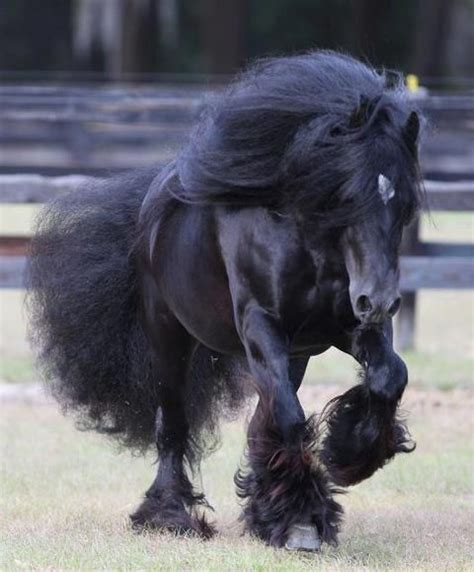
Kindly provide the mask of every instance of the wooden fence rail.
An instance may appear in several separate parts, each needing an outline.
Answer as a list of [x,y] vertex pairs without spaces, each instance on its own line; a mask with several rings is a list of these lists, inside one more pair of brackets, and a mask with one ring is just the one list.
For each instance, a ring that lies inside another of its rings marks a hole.
[[[0,173],[21,172],[25,173],[58,174],[78,173],[95,175],[116,170],[165,162],[171,158],[183,142],[193,121],[199,113],[203,98],[209,92],[206,86],[187,85],[121,86],[31,86],[6,84],[0,87]],[[474,176],[474,151],[473,147],[474,115],[474,98],[469,94],[446,95],[434,94],[419,100],[419,105],[435,128],[423,151],[422,161],[425,175],[431,176],[439,171],[452,172],[457,180],[466,174]]]

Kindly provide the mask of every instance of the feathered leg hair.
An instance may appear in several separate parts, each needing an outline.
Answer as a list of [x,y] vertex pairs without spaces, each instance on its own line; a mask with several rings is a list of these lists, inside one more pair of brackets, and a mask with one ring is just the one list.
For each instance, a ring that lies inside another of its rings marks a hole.
[[250,424],[248,435],[247,466],[245,470],[240,469],[234,477],[238,496],[245,501],[242,517],[247,530],[269,544],[278,547],[285,546],[289,533],[294,525],[309,525],[316,526],[321,541],[335,544],[343,508],[332,498],[336,491],[328,481],[324,469],[316,464],[316,452],[317,436],[314,418],[309,418],[300,428],[299,434],[291,445],[284,440],[271,415],[260,403]]
[[415,448],[405,424],[397,414],[399,398],[390,399],[377,394],[364,382],[352,388],[342,395],[331,400],[326,407],[320,419],[320,424],[324,424],[324,433],[320,454],[320,458],[326,467],[331,479],[336,485],[343,486],[353,485],[367,478],[393,458],[395,454],[412,452]]

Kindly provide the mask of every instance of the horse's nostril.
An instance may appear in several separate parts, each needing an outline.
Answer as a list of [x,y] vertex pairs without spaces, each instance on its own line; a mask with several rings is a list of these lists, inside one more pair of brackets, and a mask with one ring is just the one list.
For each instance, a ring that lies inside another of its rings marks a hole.
[[373,306],[372,305],[368,296],[364,295],[360,295],[362,296],[359,296],[356,302],[356,310],[362,314],[365,314],[371,311]]
[[389,308],[388,313],[390,317],[394,316],[398,311],[400,307],[401,303],[401,297],[398,297],[391,305]]

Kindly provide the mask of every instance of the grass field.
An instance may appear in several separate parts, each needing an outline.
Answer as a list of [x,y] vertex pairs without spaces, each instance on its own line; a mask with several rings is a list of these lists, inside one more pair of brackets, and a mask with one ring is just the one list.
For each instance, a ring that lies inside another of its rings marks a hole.
[[[97,435],[78,432],[69,418],[65,418],[27,383],[38,380],[25,339],[25,320],[22,314],[22,291],[0,292],[0,348],[2,355],[0,370],[0,428],[1,570],[129,570],[204,571],[381,570],[474,570],[474,399],[472,388],[474,373],[474,296],[473,292],[429,291],[420,292],[417,325],[417,351],[405,355],[410,371],[410,388],[405,394],[404,407],[409,413],[409,425],[419,446],[413,454],[401,457],[341,499],[347,514],[339,548],[326,547],[319,555],[297,555],[270,549],[242,533],[232,479],[243,449],[245,419],[224,425],[222,447],[204,463],[201,483],[216,511],[213,516],[220,532],[216,539],[206,543],[190,538],[133,534],[126,519],[153,478],[153,458],[133,458],[127,453],[117,455],[112,445]],[[311,363],[301,394],[306,410],[319,411],[328,399],[354,383],[355,375],[353,360],[333,350]],[[473,237],[473,216],[440,214],[430,223],[423,221],[423,236],[439,240],[465,240]],[[0,220],[0,231],[26,229],[32,212],[12,213]]]
[[[365,483],[353,488],[341,501],[347,513],[339,548],[325,548],[321,555],[297,555],[266,547],[246,536],[242,537],[232,479],[242,451],[244,422],[225,424],[223,446],[205,462],[202,473],[203,486],[216,510],[214,517],[220,532],[211,542],[154,535],[136,536],[128,527],[127,516],[134,508],[153,476],[152,458],[140,459],[115,454],[112,446],[96,435],[77,432],[70,421],[62,417],[52,405],[17,398],[4,400],[1,431],[2,463],[2,533],[3,537],[2,570],[147,570],[258,571],[323,570],[473,570],[472,525],[474,514],[472,500],[473,398],[467,391],[409,390],[404,404],[411,411],[410,426],[419,446],[414,454],[400,457]],[[317,408],[340,388],[334,387],[309,387],[302,392],[303,404],[310,409]]]

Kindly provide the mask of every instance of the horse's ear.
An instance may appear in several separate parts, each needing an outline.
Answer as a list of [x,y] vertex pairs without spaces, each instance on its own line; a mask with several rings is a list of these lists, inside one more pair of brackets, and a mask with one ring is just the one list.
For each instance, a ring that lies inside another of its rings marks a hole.
[[417,147],[417,143],[420,129],[420,122],[418,114],[414,111],[412,111],[409,116],[405,125],[403,129],[403,135],[404,141],[406,145],[412,154],[416,154]]
[[349,126],[352,130],[360,127],[366,123],[367,119],[367,115],[369,102],[366,98],[362,98],[359,105],[357,107],[352,113],[349,122]]

